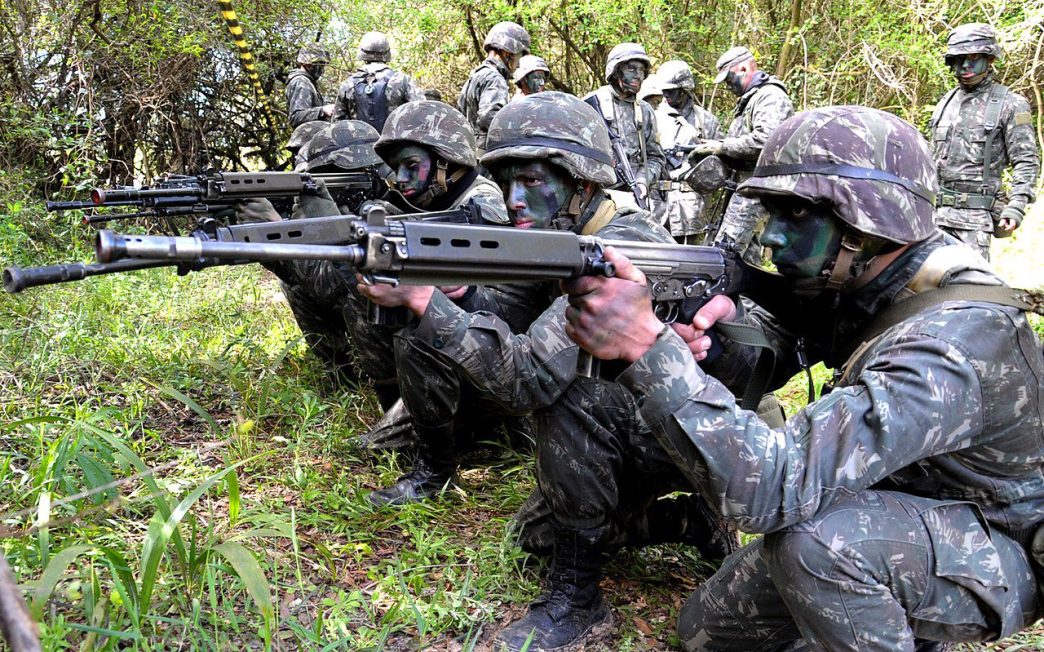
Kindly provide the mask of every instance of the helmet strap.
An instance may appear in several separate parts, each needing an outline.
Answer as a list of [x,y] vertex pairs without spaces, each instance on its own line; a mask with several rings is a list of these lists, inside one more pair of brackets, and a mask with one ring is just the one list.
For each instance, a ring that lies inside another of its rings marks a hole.
[[449,162],[439,156],[436,161],[436,166],[434,178],[430,180],[426,190],[415,199],[413,203],[419,206],[426,206],[435,198],[446,193],[450,185],[466,175],[468,168],[462,167],[455,173],[447,177],[448,166]]
[[863,245],[863,241],[860,236],[847,232],[842,237],[841,246],[832,268],[826,280],[826,289],[839,291],[845,283],[856,275],[853,271],[855,260]]

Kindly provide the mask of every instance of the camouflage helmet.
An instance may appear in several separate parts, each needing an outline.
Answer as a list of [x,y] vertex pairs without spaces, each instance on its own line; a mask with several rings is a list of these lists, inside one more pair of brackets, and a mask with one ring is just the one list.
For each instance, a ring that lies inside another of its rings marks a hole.
[[327,50],[317,43],[308,43],[299,50],[297,57],[297,63],[304,65],[326,65],[330,63],[331,57]]
[[685,61],[678,59],[667,61],[660,65],[656,72],[656,76],[660,81],[662,89],[666,90],[671,89],[678,89],[691,90],[695,88],[694,78],[689,66]]
[[290,138],[285,148],[295,154],[299,151],[320,131],[327,127],[329,127],[331,123],[325,120],[314,120],[300,124],[294,129]]
[[650,97],[659,96],[663,96],[663,87],[661,82],[656,75],[648,76],[643,82],[637,95],[638,100],[646,100]]
[[514,55],[529,54],[531,41],[529,33],[519,24],[509,21],[505,21],[496,24],[488,32],[483,44],[484,50],[496,49],[506,51]]
[[999,59],[1002,50],[997,42],[997,34],[993,27],[984,23],[969,23],[954,28],[949,34],[947,40],[947,49],[945,55],[945,59],[948,65],[953,58],[969,54],[985,54]]
[[880,110],[859,106],[833,106],[798,113],[781,124],[767,140],[752,176],[739,186],[739,192],[746,197],[777,196],[796,196],[809,201],[828,204],[839,218],[858,232],[900,244],[922,241],[934,231],[935,196],[938,186],[935,162],[926,141],[912,125],[893,115]]
[[475,152],[477,145],[473,132],[466,118],[455,108],[444,102],[429,100],[409,102],[399,106],[389,115],[375,148],[378,155],[390,164],[392,154],[400,147],[413,144],[421,145],[433,150],[441,157],[447,161],[469,167],[478,167]]
[[708,155],[694,165],[685,178],[685,182],[697,193],[705,194],[713,192],[725,187],[728,176],[728,169],[720,158],[715,155]]
[[513,74],[512,80],[517,85],[529,74],[533,72],[540,71],[550,74],[550,70],[544,59],[538,56],[532,55],[525,55],[519,59],[518,66]]
[[357,54],[359,59],[364,62],[388,62],[391,58],[391,49],[389,41],[387,37],[384,33],[377,31],[372,31],[364,34],[360,41]]
[[377,141],[378,135],[375,129],[367,123],[356,120],[341,120],[328,125],[313,136],[301,153],[305,171],[311,171],[327,165],[335,165],[343,169],[351,170],[380,165],[382,162],[374,150],[374,145]]
[[643,62],[647,72],[651,69],[651,60],[648,56],[643,46],[637,43],[625,42],[617,45],[611,50],[608,56],[605,71],[605,81],[610,82],[613,75],[618,67],[626,62],[635,60]]
[[564,168],[576,178],[608,186],[616,182],[616,175],[612,161],[612,149],[605,123],[594,108],[573,95],[554,91],[545,91],[512,100],[496,114],[489,128],[485,155],[481,159],[482,165],[492,170],[511,159],[541,159]]

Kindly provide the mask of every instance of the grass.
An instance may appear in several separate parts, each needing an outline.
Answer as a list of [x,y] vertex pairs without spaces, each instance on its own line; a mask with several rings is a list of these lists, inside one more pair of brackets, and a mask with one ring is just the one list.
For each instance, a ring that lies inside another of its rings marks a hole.
[[[180,277],[160,269],[0,296],[0,543],[29,598],[46,650],[224,650],[232,648],[290,650],[472,650],[501,623],[519,615],[538,590],[540,570],[504,537],[507,520],[533,487],[530,460],[503,449],[463,476],[463,492],[450,492],[440,501],[394,510],[375,510],[362,499],[368,490],[393,480],[404,467],[394,455],[370,456],[354,442],[377,417],[374,397],[365,389],[340,391],[330,385],[304,346],[275,282],[258,267],[243,266]],[[604,585],[617,617],[615,650],[676,650],[675,617],[681,602],[708,570],[694,552],[666,545],[617,555]],[[48,223],[30,202],[8,204],[0,219],[0,262],[26,264],[88,258],[86,239],[74,223]],[[999,245],[996,256],[1007,275],[1041,274],[1032,254],[1044,243],[1039,210],[1018,237]],[[797,378],[781,393],[790,411],[803,404],[805,380]],[[1019,639],[1039,646],[1044,638],[1032,631]],[[33,237],[45,231],[51,242],[42,248]],[[85,498],[76,495],[102,486],[108,488]]]

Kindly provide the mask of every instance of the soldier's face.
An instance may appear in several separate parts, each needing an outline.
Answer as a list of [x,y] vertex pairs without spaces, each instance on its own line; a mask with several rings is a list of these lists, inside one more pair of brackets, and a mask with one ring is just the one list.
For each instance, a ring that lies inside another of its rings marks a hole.
[[535,71],[525,76],[522,81],[522,92],[527,95],[543,91],[546,84],[546,77],[544,71]]
[[684,106],[684,102],[686,94],[685,90],[680,88],[673,88],[663,90],[663,98],[671,108],[681,110]]
[[747,81],[747,71],[742,66],[738,66],[730,70],[724,82],[731,92],[738,97],[743,95],[746,89]]
[[972,82],[978,77],[986,73],[989,65],[989,61],[988,56],[980,53],[974,53],[961,56],[954,57],[952,65],[954,73],[958,80],[965,83]]
[[640,89],[642,83],[646,77],[646,67],[641,61],[627,61],[619,66],[616,73],[615,80],[617,84],[617,90],[627,96],[635,96]]
[[838,220],[826,206],[795,198],[762,198],[761,201],[771,216],[761,237],[761,244],[772,249],[772,261],[781,275],[793,278],[814,278],[819,276],[829,262],[835,259],[840,248],[843,232]]
[[533,161],[507,165],[499,170],[497,178],[505,194],[505,201],[510,219],[516,228],[547,228],[551,221],[568,201],[575,187],[576,183],[566,171],[543,161]]
[[396,186],[405,198],[409,198],[418,194],[429,184],[433,162],[431,154],[423,147],[410,145],[403,147],[393,157],[390,163],[396,174]]

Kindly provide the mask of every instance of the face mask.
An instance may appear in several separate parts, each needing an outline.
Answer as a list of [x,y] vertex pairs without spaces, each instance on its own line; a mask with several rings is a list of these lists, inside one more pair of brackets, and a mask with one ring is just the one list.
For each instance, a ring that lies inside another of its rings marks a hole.
[[522,81],[523,85],[523,92],[527,95],[540,92],[544,89],[546,82],[545,73],[542,71],[535,71],[525,76]]
[[684,106],[685,98],[687,94],[685,90],[680,88],[676,88],[672,89],[665,89],[663,92],[663,97],[669,106],[677,110],[681,110]]
[[955,75],[960,83],[968,85],[975,85],[984,78],[989,68],[989,62],[986,55],[978,54],[971,54],[953,58],[951,66]]
[[433,163],[432,155],[421,146],[411,145],[402,148],[395,154],[390,163],[396,174],[395,184],[397,189],[408,199],[417,196],[429,185]]
[[509,217],[516,228],[547,228],[562,208],[567,204],[575,190],[576,182],[565,170],[543,161],[533,161],[505,166],[499,170],[497,177],[504,192]]
[[636,95],[640,89],[642,83],[646,77],[646,68],[642,63],[635,61],[630,61],[619,66],[614,79],[618,92],[628,97],[632,97]]
[[746,85],[742,75],[732,71],[729,71],[728,75],[726,76],[725,83],[731,92],[738,97],[743,95]]

